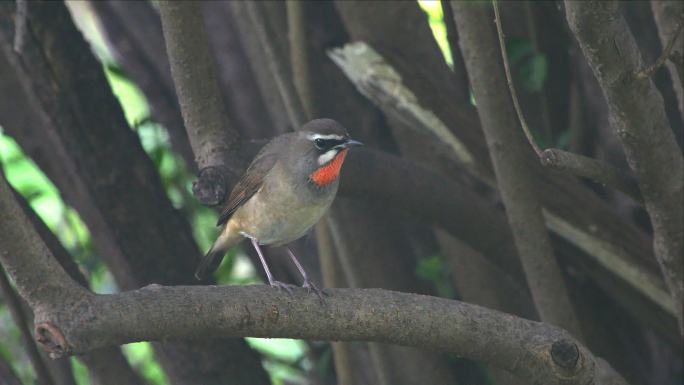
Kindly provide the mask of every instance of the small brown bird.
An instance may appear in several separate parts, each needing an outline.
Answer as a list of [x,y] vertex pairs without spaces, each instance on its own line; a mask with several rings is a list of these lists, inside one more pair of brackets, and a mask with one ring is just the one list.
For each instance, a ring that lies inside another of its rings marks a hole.
[[[261,149],[231,193],[227,204],[219,217],[217,226],[224,225],[223,230],[207,253],[202,259],[195,273],[197,279],[202,279],[218,267],[226,251],[246,238],[250,239],[257,252],[271,286],[290,290],[290,285],[274,280],[259,245],[281,246],[300,238],[316,223],[330,206],[338,189],[340,171],[349,147],[360,146],[360,142],[351,139],[345,128],[336,121],[329,119],[316,119],[305,124],[300,131],[281,135],[274,138]],[[313,290],[320,295],[319,291],[309,278],[292,251],[288,248],[289,256],[303,277],[303,287]]]

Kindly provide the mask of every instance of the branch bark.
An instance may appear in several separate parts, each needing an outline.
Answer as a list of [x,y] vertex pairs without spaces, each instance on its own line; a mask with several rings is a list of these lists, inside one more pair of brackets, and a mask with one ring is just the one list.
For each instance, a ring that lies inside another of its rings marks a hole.
[[92,349],[142,340],[164,340],[170,338],[196,339],[205,336],[231,336],[284,337],[326,340],[369,340],[451,351],[463,356],[499,366],[531,380],[551,384],[582,384],[601,379],[606,368],[585,348],[564,331],[549,325],[521,319],[475,306],[438,298],[379,290],[334,290],[324,304],[303,289],[297,290],[293,296],[278,292],[267,286],[167,287],[157,285],[113,295],[93,295],[73,282],[50,254],[17,204],[7,183],[2,179],[0,185],[0,230],[0,261],[15,283],[18,291],[29,303],[35,312],[38,338],[55,356],[85,352]]
[[[17,100],[0,104],[0,120],[3,126],[20,144],[57,186],[67,202],[77,210],[89,228],[96,248],[112,272],[119,287],[125,290],[153,282],[172,284],[192,283],[191,271],[199,254],[188,225],[168,200],[158,175],[135,134],[126,124],[123,114],[106,81],[101,68],[73,24],[62,2],[30,2],[30,33],[21,58],[9,54],[6,36],[12,25],[12,3],[2,2],[0,6],[0,59],[6,62],[0,77],[11,85],[13,92],[2,94]],[[268,379],[256,354],[241,340],[213,340],[209,341],[175,341],[154,344],[157,357],[173,384],[225,383],[226,377],[239,383],[247,381],[267,383]]]
[[472,89],[478,104],[478,110],[496,174],[497,182],[530,290],[536,306],[542,320],[564,328],[580,338],[582,334],[559,267],[556,260],[537,196],[537,185],[533,174],[530,170],[532,157],[518,129],[515,117],[509,98],[498,91],[506,89],[506,84],[496,42],[496,35],[490,21],[489,9],[460,2],[451,2],[461,38],[460,46],[463,53]]
[[[118,347],[108,347],[87,353],[77,358],[86,365],[92,384],[97,385],[143,385],[144,381],[130,365]],[[47,247],[51,254],[70,277],[76,283],[85,288],[89,288],[89,284],[68,252],[51,231],[32,209],[26,200],[15,191],[14,194],[15,198],[35,230]],[[71,377],[68,382],[59,379],[55,376],[55,384],[74,384],[75,380],[71,374],[71,363],[67,360],[64,365]],[[31,319],[26,321],[33,326],[33,318],[31,314]],[[56,364],[60,361],[52,361]],[[51,361],[46,363],[50,365]]]
[[273,35],[273,31],[269,31],[269,25],[266,18],[263,13],[265,5],[257,2],[245,2],[235,6],[240,7],[251,22],[252,30],[256,36],[274,81],[281,100],[285,108],[289,122],[293,130],[296,130],[306,122],[306,112],[299,97],[294,83],[289,75],[286,55],[281,48],[276,43]]
[[[403,84],[414,93],[418,105],[434,114],[466,147],[475,158],[474,171],[456,162],[454,154],[442,151],[446,146],[428,135],[422,135],[420,141],[412,140],[410,145],[418,150],[405,156],[426,166],[433,172],[438,171],[448,176],[461,175],[465,169],[478,179],[494,187],[490,161],[487,155],[478,119],[473,110],[447,101],[455,98],[454,83],[443,63],[443,59],[435,42],[428,43],[432,37],[422,12],[413,2],[349,2],[336,2],[336,6],[353,39],[366,42],[398,73]],[[674,317],[674,309],[654,259],[649,237],[632,224],[617,216],[615,212],[594,193],[572,179],[559,175],[553,175],[540,168],[533,170],[539,180],[543,193],[540,197],[545,207],[544,215],[548,228],[581,250],[581,259],[593,263],[598,262],[600,269],[588,272],[594,277],[603,277],[595,281],[625,303],[638,303],[642,294],[652,301],[654,312]],[[357,87],[375,86],[385,72],[383,64],[368,59],[360,68],[366,82],[356,83]],[[373,100],[382,110],[391,109],[401,110],[402,106],[391,95],[379,92],[380,101]],[[643,317],[645,313],[640,311],[631,313],[657,329],[670,323],[652,322]],[[602,282],[621,282],[625,283],[624,290],[606,286]],[[425,44],[414,45],[418,33]],[[490,241],[490,247],[507,243]],[[486,256],[491,254],[471,244]],[[346,49],[363,43],[347,44]],[[570,259],[571,264],[578,263],[578,259]],[[494,235],[495,230],[484,234]],[[360,56],[369,55],[356,51]],[[406,23],[395,23],[404,19]],[[394,115],[391,110],[386,116]],[[415,66],[418,61],[424,65]]]
[[654,250],[672,297],[679,322],[680,332],[684,333],[684,225],[682,203],[684,199],[684,161],[665,113],[662,97],[650,79],[636,79],[633,74],[635,70],[643,67],[641,54],[616,2],[589,1],[585,2],[565,1],[567,20],[602,89],[609,106],[611,120],[622,143],[630,165],[636,175],[654,230]]
[[588,178],[600,184],[602,184],[624,193],[632,198],[635,202],[642,202],[641,193],[636,181],[623,172],[616,168],[598,160],[558,149],[546,149],[539,154],[542,165],[552,170],[560,172],[566,172],[572,175]]
[[236,152],[240,137],[239,133],[230,125],[216,81],[216,72],[212,58],[209,53],[207,38],[199,3],[188,1],[162,1],[159,6],[166,47],[176,91],[193,152],[200,172],[197,180],[193,185],[193,191],[200,202],[211,207],[222,202],[231,183],[225,180],[227,175],[236,180],[239,176],[240,165]]

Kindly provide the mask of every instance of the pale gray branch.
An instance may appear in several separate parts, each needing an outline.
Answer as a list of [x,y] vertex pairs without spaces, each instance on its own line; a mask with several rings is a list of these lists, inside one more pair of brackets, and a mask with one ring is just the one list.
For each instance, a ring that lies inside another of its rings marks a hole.
[[478,111],[494,168],[498,185],[518,252],[534,302],[542,320],[565,328],[581,339],[582,333],[551,244],[542,213],[542,208],[538,198],[538,183],[535,179],[530,159],[534,157],[519,130],[515,112],[508,96],[500,91],[506,89],[506,80],[497,45],[497,37],[487,8],[475,6],[462,2],[451,2],[460,36],[459,43],[463,54],[472,89],[478,104]]
[[643,67],[643,59],[635,40],[621,12],[617,2],[591,1],[566,1],[565,5],[567,21],[600,85],[609,107],[610,119],[622,143],[627,159],[637,178],[642,195],[654,229],[654,244],[655,254],[671,293],[678,317],[680,332],[684,333],[684,221],[683,215],[684,187],[684,160],[666,115],[662,96],[650,78],[638,79],[633,76],[635,70]]

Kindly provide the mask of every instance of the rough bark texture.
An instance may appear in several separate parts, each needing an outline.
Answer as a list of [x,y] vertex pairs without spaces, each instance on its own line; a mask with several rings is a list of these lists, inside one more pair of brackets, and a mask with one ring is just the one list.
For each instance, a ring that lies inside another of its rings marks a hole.
[[[130,365],[118,347],[106,347],[78,356],[79,360],[86,366],[92,385],[143,385],[144,381]],[[52,232],[31,208],[28,203],[15,191],[15,196],[24,213],[28,218],[33,227],[47,247],[52,255],[69,276],[78,284],[85,288],[89,287],[88,282],[71,256]],[[71,370],[71,362],[63,360],[61,364],[66,367],[61,368],[60,372],[65,372],[69,374],[60,376],[70,378],[66,383],[56,376],[56,384],[75,384]],[[30,318],[29,325],[33,325],[33,317]],[[59,361],[50,360],[55,363]]]
[[533,156],[522,135],[509,96],[494,90],[507,89],[495,32],[491,20],[490,9],[477,5],[453,2],[452,6],[461,37],[460,43],[473,92],[478,103],[478,110],[496,174],[497,182],[530,290],[538,312],[543,321],[562,327],[581,339],[582,334],[559,267],[547,232],[538,198],[538,190],[530,164]]
[[240,133],[230,126],[219,91],[214,63],[209,53],[209,47],[199,2],[186,1],[161,1],[160,11],[166,46],[177,95],[190,141],[200,173],[199,178],[193,185],[193,191],[200,202],[212,206],[222,202],[230,184],[224,179],[228,176],[238,179],[239,161],[236,151]]
[[564,331],[548,325],[525,320],[475,306],[439,298],[379,290],[333,290],[324,304],[301,288],[292,295],[276,292],[269,286],[222,287],[198,287],[150,285],[142,289],[111,295],[93,295],[72,281],[52,256],[33,229],[14,198],[4,178],[0,182],[0,210],[7,215],[0,216],[0,261],[16,285],[18,291],[35,310],[38,340],[56,356],[83,352],[97,348],[142,340],[156,340],[174,338],[196,339],[202,336],[258,336],[337,340],[373,340],[455,352],[466,357],[493,364],[535,381],[553,384],[578,384],[597,379],[610,369],[601,363]]
[[[663,274],[670,290],[679,321],[680,331],[684,333],[684,262],[684,224],[682,203],[684,199],[684,161],[665,113],[662,97],[650,79],[637,80],[633,74],[645,66],[641,54],[616,2],[605,2],[595,1],[579,2],[565,1],[567,20],[578,41],[587,60],[600,84],[609,107],[610,119],[624,147],[630,166],[636,174],[654,230],[654,249]],[[614,36],[610,40],[603,36]]]
[[[56,2],[33,3],[29,25],[31,39],[26,42],[21,58],[8,55],[6,37],[12,34],[12,3],[0,4],[2,53],[10,65],[6,68],[16,71],[15,78],[25,80],[13,94],[27,108],[22,111],[4,110],[0,120],[5,128],[56,184],[68,203],[75,207],[90,229],[96,246],[122,289],[129,289],[153,282],[172,284],[193,282],[191,275],[198,252],[188,225],[174,209],[166,196],[153,165],[144,152],[135,134],[127,127],[123,116],[96,61],[80,35],[75,29],[63,4]],[[258,359],[242,341],[192,342],[156,343],[158,357],[173,383],[217,383],[228,377],[240,383],[240,375],[247,375],[249,380],[268,381]]]
[[588,157],[557,149],[547,149],[540,154],[540,158],[542,165],[559,172],[566,172],[572,175],[588,178],[597,183],[613,188],[626,194],[639,203],[642,199],[638,186],[634,180],[620,170],[607,164]]
[[[477,167],[474,173],[482,181],[491,182],[492,176],[477,116],[470,106],[460,106],[446,101],[455,100],[454,82],[445,65],[439,63],[444,60],[432,37],[423,14],[413,2],[359,2],[346,1],[335,4],[353,39],[368,42],[397,72],[406,86],[415,94],[417,103],[434,113],[466,146],[476,159]],[[603,276],[595,282],[621,299],[638,292],[654,302],[653,312],[675,314],[653,257],[648,237],[633,225],[621,218],[594,193],[570,179],[538,173],[541,191],[540,197],[546,209],[544,213],[548,227],[582,251],[580,255],[600,264],[601,268],[590,272],[594,277]],[[434,171],[439,169],[448,175],[461,175],[463,168],[455,163],[453,156],[440,150],[444,145],[435,143],[434,138],[422,136],[420,140],[412,139],[412,147],[419,147],[418,156],[410,157],[425,164]],[[462,239],[489,258],[490,253],[486,252],[462,237]],[[604,282],[623,282],[623,289],[612,287]],[[644,313],[635,311],[634,316],[644,319]],[[657,329],[669,323],[652,323]],[[426,43],[418,46],[412,44],[416,39]],[[500,245],[500,242],[490,242],[490,246]],[[577,263],[577,257],[569,261]],[[405,20],[401,24],[395,20]],[[423,63],[416,67],[414,63]]]

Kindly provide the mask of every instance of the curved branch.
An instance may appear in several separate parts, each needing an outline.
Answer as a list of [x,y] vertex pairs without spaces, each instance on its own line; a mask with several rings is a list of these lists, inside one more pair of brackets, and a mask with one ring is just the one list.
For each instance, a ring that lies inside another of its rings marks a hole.
[[[177,286],[171,287],[152,285],[141,289],[114,295],[92,295],[75,314],[72,308],[63,308],[43,320],[55,319],[51,326],[64,340],[57,350],[73,353],[81,353],[95,348],[144,340],[161,340],[171,338],[199,338],[210,335],[228,337],[248,336],[261,337],[280,337],[340,341],[367,340],[449,351],[465,357],[499,366],[533,382],[549,384],[583,384],[598,380],[599,364],[594,356],[566,332],[547,324],[526,320],[477,306],[441,298],[376,289],[333,289],[324,304],[304,290],[296,290],[293,295],[278,292],[265,285],[247,286]],[[82,322],[85,315],[89,322]]]
[[573,175],[588,178],[598,183],[603,184],[617,190],[621,191],[629,196],[637,202],[643,202],[639,188],[635,181],[625,173],[614,167],[598,160],[558,149],[546,149],[540,154],[540,158],[542,165],[550,169],[562,172],[567,172]]
[[95,295],[87,292],[70,279],[54,259],[21,210],[4,178],[0,178],[0,260],[16,284],[18,291],[33,307],[39,340],[56,357],[134,341],[230,336],[285,337],[325,340],[368,340],[447,350],[469,358],[499,366],[526,378],[549,384],[584,384],[600,378],[603,367],[591,353],[562,330],[548,325],[518,318],[476,306],[440,298],[380,290],[331,290],[332,296],[323,304],[304,290],[297,290],[293,296],[277,292],[267,286],[224,286],[166,287],[157,285],[113,295]]

